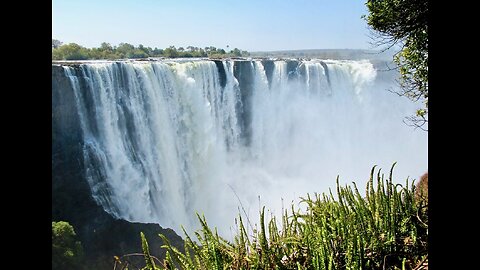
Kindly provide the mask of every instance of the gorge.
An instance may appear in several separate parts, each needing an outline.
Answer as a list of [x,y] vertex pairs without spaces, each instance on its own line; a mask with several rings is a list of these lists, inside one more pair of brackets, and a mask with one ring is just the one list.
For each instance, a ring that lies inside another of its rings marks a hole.
[[403,118],[414,112],[416,104],[389,91],[395,88],[394,71],[383,71],[367,60],[280,59],[191,60],[52,62],[52,176],[54,201],[52,211],[54,218],[76,219],[84,236],[107,220],[124,220],[137,223],[153,223],[180,233],[182,225],[190,232],[198,228],[195,213],[204,214],[210,225],[217,227],[222,234],[231,235],[233,221],[240,211],[254,220],[262,204],[276,215],[306,193],[322,193],[334,188],[337,174],[342,184],[353,181],[363,190],[372,166],[377,165],[386,171],[396,162],[395,176],[401,181],[407,178],[418,179],[427,169],[427,133],[413,129],[402,122]]

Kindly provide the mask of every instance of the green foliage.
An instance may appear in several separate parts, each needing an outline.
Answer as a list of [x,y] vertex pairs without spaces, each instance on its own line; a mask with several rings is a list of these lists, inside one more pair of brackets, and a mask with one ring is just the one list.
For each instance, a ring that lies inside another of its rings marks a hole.
[[90,58],[88,49],[75,43],[69,43],[52,50],[52,59],[59,60],[83,60],[88,59]]
[[401,49],[394,57],[394,62],[398,65],[400,73],[400,78],[399,82],[402,89],[401,95],[404,95],[415,101],[421,99],[424,101],[424,108],[417,110],[416,117],[411,118],[413,124],[420,127],[428,122],[428,46],[428,0],[367,0],[366,5],[369,11],[369,15],[365,17],[367,22],[376,32],[377,45],[385,45],[392,46],[397,44],[401,44]]
[[171,46],[163,50],[163,55],[168,58],[173,58],[178,57],[179,54],[178,53],[177,48],[176,50],[175,46]]
[[[361,269],[413,269],[427,260],[427,246],[428,227],[427,214],[428,206],[425,200],[417,200],[414,183],[409,184],[408,179],[405,185],[394,184],[392,179],[393,165],[388,179],[379,171],[375,176],[375,167],[372,169],[364,197],[355,186],[341,186],[337,177],[336,197],[331,191],[327,194],[308,196],[301,201],[308,207],[305,214],[291,206],[291,215],[286,209],[279,224],[274,216],[266,221],[264,207],[260,213],[260,221],[252,236],[248,235],[241,216],[236,220],[237,232],[232,242],[224,239],[209,227],[204,217],[197,215],[202,228],[194,234],[198,241],[194,241],[185,231],[185,252],[181,252],[170,244],[167,238],[160,234],[167,254],[163,269],[200,269]],[[144,247],[144,252],[149,258],[148,247]],[[142,243],[146,241],[142,235]]]
[[62,44],[62,42],[56,39],[52,39],[52,49],[55,49],[61,46]]
[[189,46],[185,48],[181,47],[177,49],[174,45],[164,49],[146,47],[140,44],[137,48],[133,44],[124,43],[120,43],[118,47],[113,46],[109,43],[103,42],[100,47],[89,49],[74,43],[72,43],[60,46],[62,44],[59,40],[52,39],[52,60],[75,60],[98,59],[107,59],[111,60],[128,58],[133,59],[153,57],[158,57],[175,58],[182,57],[186,58],[191,57],[198,57],[221,58],[247,56],[250,54],[246,51],[242,51],[236,48],[228,53],[223,49],[216,48],[212,46],[203,48]]
[[80,263],[83,258],[83,252],[80,241],[76,241],[76,234],[73,227],[67,222],[63,221],[56,222],[52,222],[52,270],[59,269],[82,269]]
[[235,48],[229,53],[231,54],[238,57],[242,56],[242,52],[237,48]]
[[141,233],[142,249],[143,251],[146,264],[145,270],[146,269],[151,269],[155,270],[160,268],[156,267],[153,257],[150,255],[148,243],[142,231]]

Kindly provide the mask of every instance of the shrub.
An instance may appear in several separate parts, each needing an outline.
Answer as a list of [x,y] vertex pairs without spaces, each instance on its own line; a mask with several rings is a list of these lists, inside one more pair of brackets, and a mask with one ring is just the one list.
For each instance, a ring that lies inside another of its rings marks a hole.
[[76,241],[76,234],[73,227],[68,222],[62,221],[52,222],[52,270],[71,269],[81,269],[80,262],[83,257],[83,252],[80,241]]

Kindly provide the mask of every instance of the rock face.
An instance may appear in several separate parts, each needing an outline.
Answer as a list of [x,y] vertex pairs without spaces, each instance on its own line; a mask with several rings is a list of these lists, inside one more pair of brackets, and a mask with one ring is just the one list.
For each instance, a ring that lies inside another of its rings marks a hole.
[[150,245],[152,256],[163,258],[165,254],[160,247],[163,243],[158,236],[159,233],[165,234],[172,244],[183,250],[183,241],[172,229],[165,229],[156,224],[148,224],[134,223],[114,218],[103,210],[94,200],[91,194],[90,188],[84,176],[83,159],[83,151],[80,143],[82,135],[76,111],[73,92],[70,83],[61,66],[52,66],[52,217],[53,221],[67,221],[74,226],[85,252],[87,269],[113,269],[114,255],[119,256],[129,253],[141,252],[140,231],[144,232]]
[[254,67],[252,61],[235,61],[233,70],[235,78],[237,78],[241,92],[241,99],[242,107],[237,109],[240,113],[239,123],[242,131],[242,138],[244,138],[244,145],[249,146],[251,142],[251,137],[252,129],[251,125],[252,121],[251,111],[252,103],[252,97],[254,89]]

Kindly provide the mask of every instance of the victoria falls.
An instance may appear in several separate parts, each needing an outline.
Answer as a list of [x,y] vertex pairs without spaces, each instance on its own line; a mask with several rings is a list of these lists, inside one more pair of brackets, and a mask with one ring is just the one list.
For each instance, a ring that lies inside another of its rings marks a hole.
[[281,214],[285,207],[307,193],[326,192],[335,185],[336,177],[365,186],[371,166],[378,165],[387,171],[394,162],[398,163],[394,174],[400,179],[418,179],[427,166],[427,137],[425,132],[416,132],[401,121],[414,108],[410,101],[400,99],[386,88],[395,87],[393,72],[380,71],[369,60],[271,59],[244,59],[230,60],[183,59],[179,60],[65,62],[52,65],[53,97],[70,97],[53,100],[53,111],[59,113],[53,126],[60,135],[54,140],[67,141],[62,137],[70,137],[70,141],[62,145],[62,149],[78,147],[81,163],[73,166],[88,184],[93,199],[111,216],[133,222],[155,223],[180,233],[182,225],[190,232],[200,229],[195,213],[201,213],[224,235],[232,235],[231,223],[241,210],[256,223],[260,205],[264,205],[274,214]]
[[427,1],[272,1],[124,1],[57,0],[52,3],[51,96],[52,270],[119,269],[157,270],[165,269],[428,269],[428,172],[429,122]]

